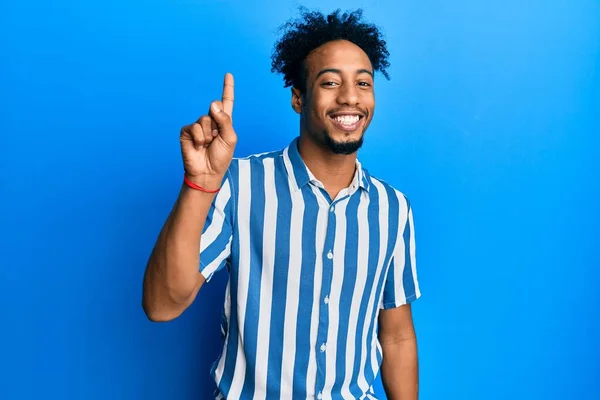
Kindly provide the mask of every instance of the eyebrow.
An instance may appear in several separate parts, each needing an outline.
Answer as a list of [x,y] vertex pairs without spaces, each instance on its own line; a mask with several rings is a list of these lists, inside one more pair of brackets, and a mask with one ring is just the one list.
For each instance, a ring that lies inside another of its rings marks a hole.
[[[317,74],[316,78],[317,78],[326,73],[331,73],[342,74],[341,70],[333,68],[327,68],[322,70]],[[357,74],[363,73],[366,73],[373,77],[373,73],[370,70],[366,69],[360,69],[356,70]]]

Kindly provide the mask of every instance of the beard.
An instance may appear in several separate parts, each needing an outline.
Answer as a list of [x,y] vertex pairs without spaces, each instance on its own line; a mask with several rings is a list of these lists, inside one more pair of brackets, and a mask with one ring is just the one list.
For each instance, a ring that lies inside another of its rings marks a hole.
[[359,140],[348,141],[346,142],[335,141],[326,129],[323,133],[323,143],[332,153],[340,155],[349,155],[354,153],[358,151],[362,146],[364,142],[364,131]]

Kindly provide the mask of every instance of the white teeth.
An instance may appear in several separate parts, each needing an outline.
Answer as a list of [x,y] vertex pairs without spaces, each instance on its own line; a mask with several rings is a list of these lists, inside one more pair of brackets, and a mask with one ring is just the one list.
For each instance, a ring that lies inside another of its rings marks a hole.
[[340,123],[344,125],[352,125],[359,121],[359,116],[357,115],[346,115],[344,116],[339,116],[335,117],[335,120]]

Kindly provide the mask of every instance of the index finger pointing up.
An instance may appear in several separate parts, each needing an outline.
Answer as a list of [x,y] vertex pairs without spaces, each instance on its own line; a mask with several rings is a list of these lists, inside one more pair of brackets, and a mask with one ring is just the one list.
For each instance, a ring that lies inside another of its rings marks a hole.
[[232,73],[227,73],[225,76],[223,88],[222,99],[223,108],[225,113],[227,113],[231,118],[232,114],[234,101],[234,79]]

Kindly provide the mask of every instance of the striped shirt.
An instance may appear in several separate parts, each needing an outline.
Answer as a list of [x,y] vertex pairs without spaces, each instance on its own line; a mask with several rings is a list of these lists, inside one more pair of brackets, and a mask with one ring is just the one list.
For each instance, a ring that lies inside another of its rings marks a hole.
[[220,355],[211,367],[211,374],[216,383],[215,397],[219,399],[377,399],[372,387],[382,362],[382,349],[378,339],[377,317],[380,309],[387,309],[409,303],[420,296],[415,263],[415,245],[412,211],[408,201],[402,193],[368,173],[357,159],[354,180],[332,200],[322,185],[307,168],[300,155],[296,137],[286,149],[233,160],[209,212],[201,238],[200,271],[208,282],[216,271],[225,268],[229,274],[222,317],[223,348]]

